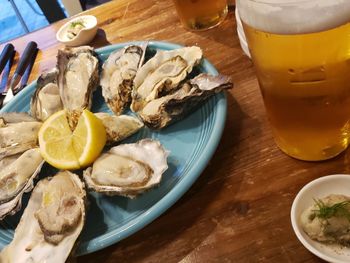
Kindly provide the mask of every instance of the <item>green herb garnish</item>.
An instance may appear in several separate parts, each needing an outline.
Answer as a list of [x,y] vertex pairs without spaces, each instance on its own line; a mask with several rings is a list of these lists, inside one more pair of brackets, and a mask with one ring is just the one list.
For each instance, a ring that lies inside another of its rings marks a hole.
[[328,219],[332,217],[343,217],[347,218],[350,223],[350,212],[348,206],[350,205],[350,201],[345,201],[333,204],[334,205],[328,206],[321,200],[318,200],[314,199],[315,202],[318,208],[319,209],[314,210],[315,216],[322,219]]
[[79,25],[83,27],[85,27],[84,22],[82,21],[73,21],[72,23],[71,21],[70,27],[73,28],[74,28]]

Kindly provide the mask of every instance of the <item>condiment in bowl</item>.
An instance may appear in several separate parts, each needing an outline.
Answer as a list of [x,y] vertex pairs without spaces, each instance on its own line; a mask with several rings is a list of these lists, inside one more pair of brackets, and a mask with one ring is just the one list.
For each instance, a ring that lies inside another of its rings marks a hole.
[[[330,199],[336,199],[342,196],[350,197],[350,175],[342,174],[337,174],[321,177],[311,182],[304,186],[297,195],[294,200],[291,211],[291,222],[296,235],[302,244],[311,252],[317,256],[329,262],[340,263],[350,262],[350,247],[334,242],[322,242],[314,240],[306,233],[308,230],[310,235],[310,226],[305,226],[305,213],[312,211],[313,216],[320,217],[316,219],[322,222],[326,222],[333,225],[335,221],[333,217],[341,217],[345,215],[340,211],[336,211],[332,208],[343,206],[340,208],[344,209],[344,202],[328,203]],[[323,212],[326,207],[328,212],[335,212],[325,215]],[[328,228],[323,228],[322,231],[327,230],[328,232]]]
[[78,46],[87,44],[92,41],[96,34],[97,30],[97,20],[95,16],[89,15],[83,15],[85,16],[80,16],[73,19],[63,25],[58,31],[56,35],[57,40],[67,46]]

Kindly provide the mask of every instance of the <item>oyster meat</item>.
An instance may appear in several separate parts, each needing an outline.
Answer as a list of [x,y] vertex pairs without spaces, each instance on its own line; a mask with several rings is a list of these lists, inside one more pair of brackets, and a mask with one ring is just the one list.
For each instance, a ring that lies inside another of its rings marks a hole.
[[85,199],[86,195],[83,184],[78,176],[67,171],[63,171],[52,177],[41,180],[36,186],[33,191],[28,204],[15,231],[14,237],[10,244],[1,251],[0,256],[0,262],[4,263],[21,262],[65,262],[70,254],[77,239],[82,231],[85,219]]
[[148,102],[169,93],[178,87],[181,81],[185,79],[192,70],[194,66],[200,62],[202,57],[202,51],[199,47],[194,46],[190,47],[186,47],[169,51],[158,51],[155,56],[146,62],[138,71],[134,80],[134,87],[132,95],[132,99],[131,109],[135,112],[140,111],[144,106]]
[[36,147],[38,142],[38,133],[42,123],[37,121],[27,114],[25,113],[16,113],[4,113],[0,115],[0,119],[1,123],[0,128],[0,159],[8,156],[23,152],[29,149]]
[[23,154],[19,154],[3,158],[0,162],[0,168],[1,166],[0,175],[0,220],[2,220],[5,216],[9,214],[13,215],[15,213],[20,209],[22,196],[24,193],[30,191],[33,187],[33,181],[34,179],[40,171],[42,166],[44,162],[41,156],[40,152],[38,148],[34,148],[26,151]]
[[159,184],[163,173],[168,169],[167,160],[168,152],[163,148],[159,141],[148,139],[143,139],[136,143],[120,145],[112,148],[107,152],[103,154],[94,162],[93,166],[84,171],[84,178],[88,187],[95,191],[112,195],[120,195],[132,198],[150,188]]
[[193,79],[186,82],[175,92],[169,95],[167,95],[151,101],[139,112],[138,111],[139,116],[148,127],[156,129],[160,129],[177,120],[182,118],[197,105],[211,96],[223,90],[232,88],[233,85],[230,81],[228,77],[222,75],[214,76],[206,74],[201,74]]
[[40,75],[37,81],[37,86],[35,91],[31,99],[30,109],[31,111],[31,115],[37,119],[41,121],[45,120],[54,113],[64,108],[61,100],[57,83],[58,70],[55,68],[48,72],[44,73]]
[[147,43],[141,46],[132,45],[111,53],[103,65],[102,75],[100,82],[102,89],[102,94],[108,106],[116,115],[120,115],[131,101],[131,92],[133,88],[133,81],[137,71],[141,66],[143,62]]
[[75,48],[66,48],[58,51],[57,62],[57,67],[59,71],[58,78],[58,85],[63,107],[70,112],[70,125],[74,127],[83,109],[90,109],[92,101],[92,94],[98,85],[99,80],[99,76],[98,72],[99,62],[93,48],[88,46],[82,46]]
[[6,123],[10,123],[27,122],[33,122],[38,121],[33,117],[28,114],[29,113],[23,112],[7,112],[5,113],[1,113],[0,115],[0,119],[1,123],[0,127],[2,127],[6,126]]
[[132,116],[126,115],[121,115],[117,116],[106,113],[100,112],[102,113],[94,113],[102,122],[106,130],[107,138],[107,143],[112,144],[120,141],[130,136],[140,130],[144,125],[138,118]]

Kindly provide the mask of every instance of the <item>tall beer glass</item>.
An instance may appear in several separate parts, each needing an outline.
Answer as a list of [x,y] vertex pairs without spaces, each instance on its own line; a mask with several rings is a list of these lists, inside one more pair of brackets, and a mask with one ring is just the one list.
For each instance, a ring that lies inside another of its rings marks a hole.
[[272,128],[275,140],[280,149],[289,155],[298,159],[313,161],[329,159],[346,149],[349,143],[350,121],[350,0],[237,0],[238,9],[243,25],[252,58],[255,68],[268,117]]

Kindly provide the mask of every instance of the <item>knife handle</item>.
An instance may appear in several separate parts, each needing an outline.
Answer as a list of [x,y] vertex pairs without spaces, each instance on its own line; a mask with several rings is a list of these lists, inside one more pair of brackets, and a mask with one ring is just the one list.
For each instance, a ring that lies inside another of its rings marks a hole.
[[31,58],[30,59],[29,65],[27,66],[25,71],[21,79],[20,85],[18,85],[17,84],[16,89],[13,90],[14,95],[15,95],[23,89],[27,84],[29,77],[30,74],[36,59],[37,54],[39,50],[37,49],[35,49],[34,53],[33,53]]
[[26,68],[30,62],[33,53],[36,52],[37,48],[37,43],[32,41],[28,43],[19,61],[18,65],[14,74],[22,76]]
[[7,62],[13,53],[14,49],[14,46],[10,43],[8,43],[4,48],[0,56],[0,73],[2,72],[4,68],[7,63]]

